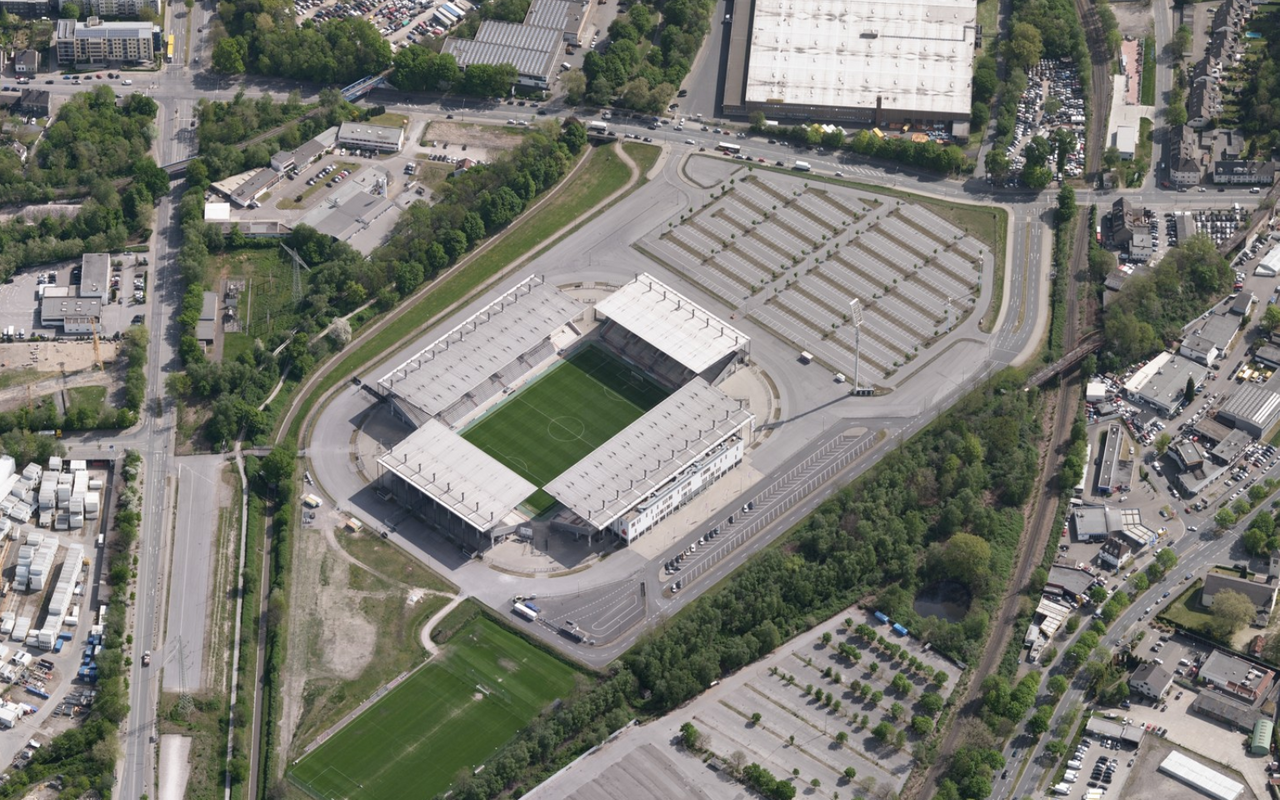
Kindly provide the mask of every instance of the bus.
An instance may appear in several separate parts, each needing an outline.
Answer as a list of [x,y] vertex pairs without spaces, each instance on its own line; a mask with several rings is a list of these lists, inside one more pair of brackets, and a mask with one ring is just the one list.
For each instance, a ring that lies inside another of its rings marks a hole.
[[166,60],[168,63],[172,63],[174,59],[175,45],[175,35],[169,34],[167,41],[167,47]]
[[741,152],[741,147],[736,144],[724,142],[719,142],[716,147],[716,150],[732,155],[737,154]]

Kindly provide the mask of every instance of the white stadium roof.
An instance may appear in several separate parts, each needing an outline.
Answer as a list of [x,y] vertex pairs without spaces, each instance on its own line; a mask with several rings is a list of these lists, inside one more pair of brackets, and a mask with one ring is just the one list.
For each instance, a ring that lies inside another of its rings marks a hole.
[[538,488],[433,418],[428,420],[378,460],[379,464],[394,473],[470,525],[482,531],[492,528]]
[[970,112],[976,7],[972,0],[755,0],[745,94],[746,102],[818,106],[876,108],[879,101],[885,110],[913,111],[924,117],[933,112],[967,116]]
[[583,308],[577,301],[536,277],[531,277],[501,296],[379,379],[379,385],[429,415],[440,413],[461,397],[579,314]]
[[598,313],[613,320],[695,373],[700,373],[730,353],[746,347],[750,338],[646,272],[595,305]]
[[740,404],[700,378],[695,378],[548,484],[546,491],[598,528],[604,528],[645,498],[684,468],[727,439],[755,417]]
[[1173,751],[1160,763],[1159,770],[1217,800],[1235,800],[1245,788],[1242,784],[1188,757],[1177,751]]

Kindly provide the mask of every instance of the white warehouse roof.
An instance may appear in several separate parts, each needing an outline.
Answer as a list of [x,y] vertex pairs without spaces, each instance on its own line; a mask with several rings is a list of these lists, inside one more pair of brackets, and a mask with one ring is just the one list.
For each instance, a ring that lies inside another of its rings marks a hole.
[[531,349],[539,342],[580,313],[583,307],[575,300],[534,275],[508,291],[379,379],[378,384],[431,416],[439,413],[500,369]]
[[1188,757],[1177,751],[1173,751],[1160,763],[1159,770],[1217,800],[1235,800],[1245,788],[1242,784]]
[[972,0],[755,0],[745,94],[746,102],[823,106],[876,108],[879,101],[885,110],[910,110],[924,116],[931,112],[968,116],[970,112],[976,5]]
[[429,420],[379,459],[378,463],[403,479],[478,530],[485,531],[501,523],[508,514],[538,488],[433,418]]
[[734,351],[747,348],[749,337],[645,272],[596,305],[596,312],[613,320],[695,373],[700,373]]
[[682,470],[755,419],[741,404],[699,378],[695,378],[548,484],[546,491],[598,528],[606,527]]

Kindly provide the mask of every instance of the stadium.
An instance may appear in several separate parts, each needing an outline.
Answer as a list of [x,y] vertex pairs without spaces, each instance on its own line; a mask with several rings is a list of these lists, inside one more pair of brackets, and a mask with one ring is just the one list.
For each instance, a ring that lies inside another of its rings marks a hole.
[[587,303],[534,276],[525,280],[398,365],[370,386],[412,431],[379,458],[375,489],[454,541],[481,551],[521,532],[532,518],[549,519],[552,529],[594,539],[610,533],[629,544],[739,464],[754,434],[754,415],[716,387],[747,361],[750,342],[746,335],[654,277],[644,273],[597,302]]

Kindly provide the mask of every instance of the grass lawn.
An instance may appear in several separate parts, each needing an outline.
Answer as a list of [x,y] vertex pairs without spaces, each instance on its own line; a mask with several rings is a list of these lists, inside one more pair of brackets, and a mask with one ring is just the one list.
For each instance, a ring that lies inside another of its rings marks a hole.
[[627,155],[638,165],[640,178],[645,176],[656,162],[661,153],[661,148],[654,145],[632,142],[625,142],[622,146]]
[[563,226],[582,217],[591,208],[625,184],[631,173],[613,151],[607,148],[592,151],[587,157],[592,160],[549,201],[534,214],[522,216],[492,248],[439,280],[427,294],[412,304],[404,304],[394,309],[395,319],[376,335],[357,347],[352,348],[299,405],[286,436],[289,441],[298,441],[305,417],[318,398],[353,372],[393,355],[390,351],[398,342],[412,335],[434,317],[520,257],[543,245]]
[[24,367],[20,368],[11,368],[7,366],[0,370],[0,389],[29,384],[54,376],[55,372],[44,372],[31,368]]
[[1189,588],[1169,602],[1163,611],[1157,614],[1158,618],[1192,632],[1200,632],[1204,626],[1212,621],[1212,616],[1204,610],[1200,602],[1203,580],[1197,579]]
[[408,119],[405,115],[389,112],[387,112],[369,119],[367,124],[394,127],[402,127],[407,123]]
[[[287,333],[297,325],[297,312],[292,296],[292,266],[281,259],[282,249],[275,248],[246,248],[228,251],[213,258],[209,274],[217,276],[225,266],[228,278],[247,278],[248,288],[241,300],[240,314],[245,327],[242,335],[248,339],[261,338],[267,343],[275,333]],[[304,270],[302,275],[304,297],[311,273]]]
[[574,673],[570,667],[486,619],[477,619],[456,635],[437,658],[420,669],[344,728],[297,763],[288,775],[293,783],[315,797],[360,800],[433,797],[446,790],[459,770],[479,766],[550,703],[572,690]]
[[399,548],[374,534],[353,534],[344,529],[337,532],[336,537],[342,548],[363,564],[381,574],[415,587],[445,592],[458,592],[457,587],[406,554]]
[[998,33],[999,0],[980,0],[977,5],[977,24],[983,28],[983,46],[980,52],[985,55],[994,55],[993,50],[1000,40]]
[[1143,59],[1140,92],[1140,105],[1155,105],[1156,57],[1156,41],[1154,36],[1148,36],[1144,39],[1143,48]]
[[223,363],[233,363],[241,353],[251,351],[253,346],[253,339],[246,334],[242,333],[225,333],[223,343],[223,352],[222,359]]
[[[645,376],[633,372],[625,363],[597,348],[591,346],[572,355],[464,431],[462,437],[541,488],[665,398],[668,392]],[[556,501],[544,491],[538,491],[527,502],[539,514]]]

